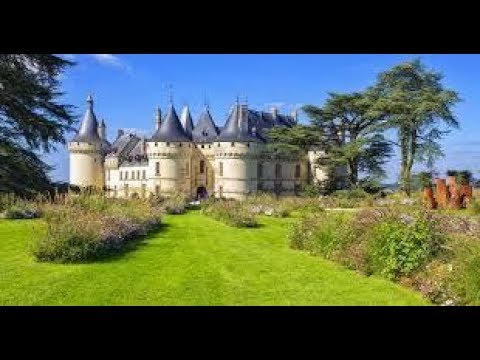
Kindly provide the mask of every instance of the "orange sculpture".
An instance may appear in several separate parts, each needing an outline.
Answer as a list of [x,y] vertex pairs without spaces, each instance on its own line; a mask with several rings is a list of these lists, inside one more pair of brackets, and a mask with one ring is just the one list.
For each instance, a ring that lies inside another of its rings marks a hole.
[[427,208],[432,209],[438,208],[445,209],[449,208],[452,209],[457,209],[466,208],[471,201],[473,194],[473,186],[468,181],[464,180],[461,184],[457,184],[456,177],[454,176],[448,176],[446,180],[445,179],[437,178],[434,180],[435,184],[435,196],[433,193],[433,189],[429,186],[424,187],[424,201]]

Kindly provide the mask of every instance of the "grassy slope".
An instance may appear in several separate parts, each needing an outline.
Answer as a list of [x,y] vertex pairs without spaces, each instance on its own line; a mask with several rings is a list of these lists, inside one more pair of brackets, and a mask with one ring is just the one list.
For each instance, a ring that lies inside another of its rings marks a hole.
[[39,220],[0,221],[0,304],[24,305],[28,304],[129,305],[301,305],[307,304],[324,305],[409,305],[426,303],[419,295],[381,279],[365,278],[334,264],[288,248],[285,238],[285,230],[289,220],[264,219],[261,229],[233,229],[195,212],[180,216],[167,216],[165,228],[141,244],[136,250],[100,263],[74,265],[44,264],[35,263],[26,251],[28,242],[43,229]]

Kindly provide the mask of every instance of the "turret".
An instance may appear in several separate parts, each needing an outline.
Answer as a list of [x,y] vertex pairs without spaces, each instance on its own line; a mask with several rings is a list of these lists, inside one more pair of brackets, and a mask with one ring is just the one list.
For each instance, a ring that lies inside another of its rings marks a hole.
[[84,187],[91,186],[101,188],[104,186],[104,178],[103,163],[105,151],[108,149],[109,145],[105,138],[102,139],[99,133],[103,126],[102,135],[105,136],[104,130],[105,124],[99,125],[93,109],[93,100],[90,94],[87,99],[87,108],[77,135],[73,138],[68,147],[70,154],[70,184]]
[[185,131],[178,117],[173,104],[171,104],[165,117],[160,126],[148,141],[147,149],[149,161],[150,173],[153,174],[154,184],[153,192],[158,193],[157,188],[162,194],[167,195],[177,192],[182,192],[187,195],[191,195],[190,182],[190,156],[192,149],[191,138]]
[[217,197],[222,197],[242,199],[247,195],[257,192],[257,155],[259,150],[262,146],[262,141],[258,136],[258,132],[254,129],[254,115],[248,108],[247,104],[240,104],[237,100],[221,132],[215,141],[215,193]]

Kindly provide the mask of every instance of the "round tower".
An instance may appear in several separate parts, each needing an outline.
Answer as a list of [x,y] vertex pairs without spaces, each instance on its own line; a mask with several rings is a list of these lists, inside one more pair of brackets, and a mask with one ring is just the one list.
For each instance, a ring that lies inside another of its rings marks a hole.
[[190,136],[186,132],[182,126],[172,103],[163,121],[156,119],[159,126],[153,136],[148,140],[147,147],[147,153],[149,161],[149,171],[152,180],[150,191],[154,194],[167,196],[173,193],[179,192],[191,197],[191,161],[192,145]]
[[82,187],[90,187],[103,188],[104,184],[104,172],[103,165],[105,148],[108,144],[105,139],[101,139],[99,135],[99,129],[104,130],[104,123],[100,127],[93,110],[93,100],[91,94],[87,99],[87,108],[79,130],[76,136],[69,142],[68,147],[70,155],[70,184]]
[[216,197],[221,197],[239,199],[244,199],[247,195],[257,193],[257,163],[258,156],[261,146],[259,142],[254,128],[249,128],[249,113],[247,105],[240,105],[237,100],[223,129],[214,144],[215,154],[215,193]]

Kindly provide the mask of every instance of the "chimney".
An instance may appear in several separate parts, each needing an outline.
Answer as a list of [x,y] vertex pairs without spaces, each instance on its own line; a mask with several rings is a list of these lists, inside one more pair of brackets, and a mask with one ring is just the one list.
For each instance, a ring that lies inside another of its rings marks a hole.
[[159,130],[160,129],[162,120],[161,115],[161,111],[160,107],[158,107],[156,112],[155,125],[155,130]]
[[98,127],[98,134],[99,136],[102,140],[106,138],[106,126],[104,120],[103,118],[99,126]]
[[117,138],[119,138],[124,135],[124,131],[121,129],[119,129],[118,132]]

